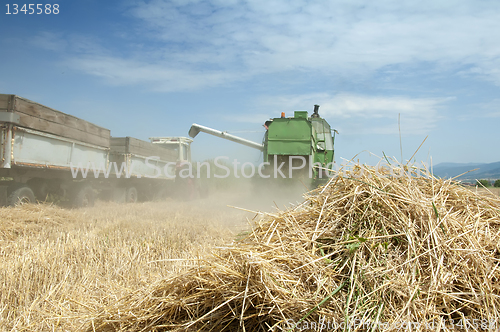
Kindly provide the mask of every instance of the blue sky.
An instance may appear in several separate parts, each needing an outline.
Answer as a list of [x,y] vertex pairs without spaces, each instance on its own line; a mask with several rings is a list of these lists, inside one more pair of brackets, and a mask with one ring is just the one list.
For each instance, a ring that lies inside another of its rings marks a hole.
[[[409,158],[424,139],[428,138],[416,156],[417,161],[448,162],[492,162],[500,160],[500,2],[496,1],[262,1],[219,0],[213,1],[135,1],[59,0],[59,15],[6,14],[8,2],[4,1],[0,21],[0,92],[16,94],[79,117],[110,129],[113,136],[130,136],[146,140],[152,136],[186,136],[192,122],[224,130],[261,142],[264,121],[285,111],[290,116],[295,109],[312,111],[314,103],[321,105],[320,113],[340,134],[336,139],[336,160],[349,159],[363,151],[400,158],[398,114],[401,118],[403,159]],[[258,151],[200,133],[193,144],[193,158],[199,160],[224,155],[244,161],[260,161]],[[362,152],[361,161],[372,162],[367,153]]]

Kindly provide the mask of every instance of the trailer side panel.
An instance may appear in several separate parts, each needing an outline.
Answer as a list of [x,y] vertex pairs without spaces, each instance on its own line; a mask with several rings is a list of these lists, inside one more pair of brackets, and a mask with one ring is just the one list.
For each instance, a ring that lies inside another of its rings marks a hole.
[[[0,168],[28,167],[51,169],[64,169],[69,170],[73,167],[80,165],[86,168],[88,166],[107,167],[108,149],[102,147],[81,142],[30,129],[10,125],[8,126],[3,126],[1,136],[5,138],[10,137],[10,142],[6,138],[3,142]],[[7,145],[11,145],[9,149],[6,149]]]
[[14,95],[0,94],[0,112],[11,112],[19,115],[19,126],[25,127],[69,138],[104,147],[109,147],[110,131],[89,122],[73,116],[45,106],[24,98]]

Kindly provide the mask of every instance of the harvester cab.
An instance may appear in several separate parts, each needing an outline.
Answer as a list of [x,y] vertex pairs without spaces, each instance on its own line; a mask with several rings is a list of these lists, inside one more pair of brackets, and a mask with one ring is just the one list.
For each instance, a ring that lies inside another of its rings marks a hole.
[[295,111],[293,117],[284,117],[274,118],[266,122],[267,130],[265,140],[264,161],[272,164],[277,162],[280,164],[283,162],[288,163],[296,169],[302,165],[304,159],[306,163],[302,169],[315,179],[326,177],[323,170],[333,161],[334,155],[334,141],[331,132],[331,128],[327,121],[319,116],[319,106],[315,105],[314,113],[309,118],[307,111]]
[[[293,117],[286,117],[284,112],[277,118],[272,118],[265,122],[264,126],[266,130],[263,143],[257,143],[217,130],[196,124],[192,125],[189,131],[189,136],[193,138],[200,132],[204,132],[222,138],[257,149],[263,152],[263,161],[269,164],[270,171],[279,166],[282,173],[288,177],[296,177],[295,173],[301,178],[307,177],[317,180],[327,178],[325,169],[330,168],[334,158],[334,137],[330,126],[326,120],[319,116],[319,105],[315,105],[313,113],[310,118],[307,111],[295,111]],[[278,165],[286,165],[282,168]],[[294,172],[290,172],[290,167]]]

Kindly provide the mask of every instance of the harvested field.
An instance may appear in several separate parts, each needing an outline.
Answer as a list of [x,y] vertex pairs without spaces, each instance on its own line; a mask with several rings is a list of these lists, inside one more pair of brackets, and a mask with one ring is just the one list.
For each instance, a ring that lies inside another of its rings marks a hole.
[[87,331],[179,331],[358,330],[393,330],[432,331],[447,328],[484,330],[498,328],[500,313],[500,201],[498,197],[480,195],[450,181],[419,177],[386,177],[383,170],[357,168],[358,174],[347,173],[331,181],[326,186],[308,194],[306,202],[294,209],[269,215],[256,223],[252,232],[246,239],[216,250],[210,255],[193,262],[194,266],[180,274],[160,280],[144,288],[135,290],[110,306],[101,307],[99,313],[87,325]]
[[[75,331],[85,325],[89,318],[99,313],[102,307],[110,306],[120,298],[170,276],[183,271],[192,264],[189,260],[206,255],[213,246],[229,242],[243,229],[249,228],[245,218],[248,213],[225,207],[227,202],[237,205],[239,197],[232,193],[193,202],[165,201],[126,205],[100,202],[94,208],[70,210],[48,205],[33,205],[16,208],[1,208],[0,214],[0,331]],[[188,259],[184,262],[170,259]]]
[[479,188],[473,189],[478,193],[479,193],[487,195],[493,195],[500,196],[500,188],[490,187],[488,188]]
[[303,203],[287,210],[268,213],[254,220],[252,231],[244,238],[234,236],[245,227],[243,211],[221,208],[228,204],[256,209],[257,205],[249,200],[235,201],[235,195],[213,198],[196,203],[117,205],[101,205],[89,210],[65,210],[48,206],[35,206],[2,210],[0,322],[7,331],[236,331],[345,331],[395,330],[432,331],[448,328],[478,330],[498,329],[500,322],[500,200],[497,196],[480,194],[449,181],[422,177],[389,177],[382,171],[367,167],[355,173],[342,173],[323,187],[309,193]]

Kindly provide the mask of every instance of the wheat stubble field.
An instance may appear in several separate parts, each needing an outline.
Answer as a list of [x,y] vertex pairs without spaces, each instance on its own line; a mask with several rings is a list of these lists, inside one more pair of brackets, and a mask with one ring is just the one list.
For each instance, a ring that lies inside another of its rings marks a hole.
[[72,210],[46,204],[0,209],[0,331],[74,331],[82,328],[88,317],[96,315],[100,309],[139,289],[178,273],[199,257],[207,254],[211,248],[233,241],[241,231],[247,228],[246,218],[254,215],[240,210],[229,208],[226,204],[239,205],[238,196],[233,193],[190,202],[171,200],[133,204],[118,204],[106,202],[97,202],[94,208]]
[[[451,181],[429,177],[388,177],[385,172],[363,165],[363,172],[344,171],[323,186],[307,194],[302,202],[294,207],[277,211],[259,215],[227,207],[231,205],[257,210],[271,210],[273,198],[284,198],[266,187],[267,197],[244,191],[214,195],[206,199],[189,202],[170,200],[129,205],[99,202],[95,208],[72,210],[46,205],[37,205],[2,209],[0,221],[0,331],[128,331],[365,331],[372,330],[395,331],[405,330],[422,331],[447,330],[496,331],[500,329],[500,199],[497,195],[473,190]],[[324,329],[321,324],[326,320],[331,328]]]

